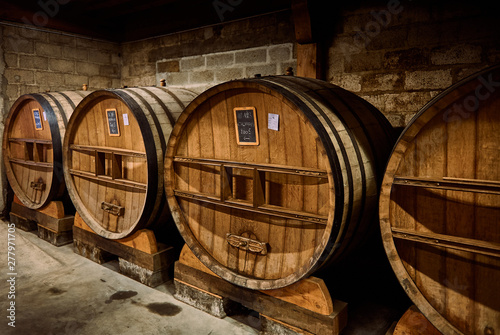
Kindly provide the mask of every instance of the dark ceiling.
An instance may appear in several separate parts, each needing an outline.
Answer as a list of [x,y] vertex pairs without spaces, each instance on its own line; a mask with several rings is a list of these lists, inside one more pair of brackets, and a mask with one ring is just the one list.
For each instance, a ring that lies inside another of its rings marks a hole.
[[12,1],[0,0],[0,20],[21,23],[26,23],[42,28],[48,28],[119,42],[132,41],[191,29],[283,10],[291,9],[291,0],[141,0],[18,0]]

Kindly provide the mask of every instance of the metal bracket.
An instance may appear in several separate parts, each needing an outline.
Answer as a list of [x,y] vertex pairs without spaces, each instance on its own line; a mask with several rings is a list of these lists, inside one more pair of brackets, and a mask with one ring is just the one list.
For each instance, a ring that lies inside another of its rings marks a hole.
[[113,215],[119,216],[123,216],[124,212],[124,207],[123,207],[113,204],[105,202],[102,202],[101,205],[101,209]]
[[244,237],[227,233],[226,238],[228,244],[239,249],[263,255],[267,255],[267,243]]
[[45,190],[45,184],[41,178],[36,182],[31,182],[30,187],[38,191],[42,191]]

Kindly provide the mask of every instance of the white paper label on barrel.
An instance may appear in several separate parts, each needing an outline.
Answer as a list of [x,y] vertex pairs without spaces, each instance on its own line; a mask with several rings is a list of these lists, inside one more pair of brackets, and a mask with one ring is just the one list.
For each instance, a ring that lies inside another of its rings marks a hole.
[[123,116],[124,125],[127,126],[129,125],[128,114],[124,113]]
[[43,115],[44,121],[47,121],[46,114],[45,110],[44,112],[43,110]]
[[268,113],[268,129],[279,131],[279,115],[277,114]]

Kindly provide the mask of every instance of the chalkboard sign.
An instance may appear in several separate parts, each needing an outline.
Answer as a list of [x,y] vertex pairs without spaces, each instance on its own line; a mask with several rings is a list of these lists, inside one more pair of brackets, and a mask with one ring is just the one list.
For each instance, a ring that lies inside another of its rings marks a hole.
[[259,145],[259,141],[256,111],[254,107],[237,107],[239,108],[234,108],[234,112],[236,132],[236,137],[238,145]]
[[39,109],[33,109],[32,112],[33,112],[33,116],[35,128],[37,130],[43,130],[43,124],[41,118],[41,114]]
[[120,136],[119,127],[116,109],[106,109],[107,118],[109,135],[112,136]]

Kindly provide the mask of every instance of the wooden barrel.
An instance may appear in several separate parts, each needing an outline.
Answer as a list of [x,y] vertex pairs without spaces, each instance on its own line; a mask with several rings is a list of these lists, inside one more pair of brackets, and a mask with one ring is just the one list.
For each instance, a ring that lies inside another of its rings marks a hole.
[[214,87],[201,94],[184,110],[175,126],[169,141],[165,164],[165,181],[167,198],[172,215],[182,236],[195,255],[216,274],[235,284],[252,289],[272,289],[286,286],[310,274],[323,265],[339,259],[351,249],[377,224],[375,212],[382,173],[392,145],[392,128],[383,115],[366,101],[338,87],[319,80],[287,76],[276,76],[227,82]]
[[31,94],[23,95],[17,99],[11,108],[5,123],[5,128],[3,138],[3,155],[7,178],[15,194],[26,207],[33,209],[41,208],[50,201],[62,196],[65,190],[62,166],[62,143],[67,123],[77,104],[91,92],[81,91],[65,91],[61,92]]
[[389,160],[381,191],[379,212],[382,235],[385,249],[391,264],[403,288],[421,312],[444,334],[500,334],[500,67],[496,66],[478,73],[458,83],[437,96],[431,101],[413,118],[400,137]]
[[163,160],[167,141],[176,119],[185,107],[196,95],[192,92],[182,89],[169,89],[161,87],[150,87],[95,91],[84,99],[77,107],[69,122],[63,144],[64,156],[64,174],[69,194],[78,212],[83,219],[97,234],[110,239],[118,239],[126,237],[138,229],[150,226],[167,207],[165,203],[163,180]]

